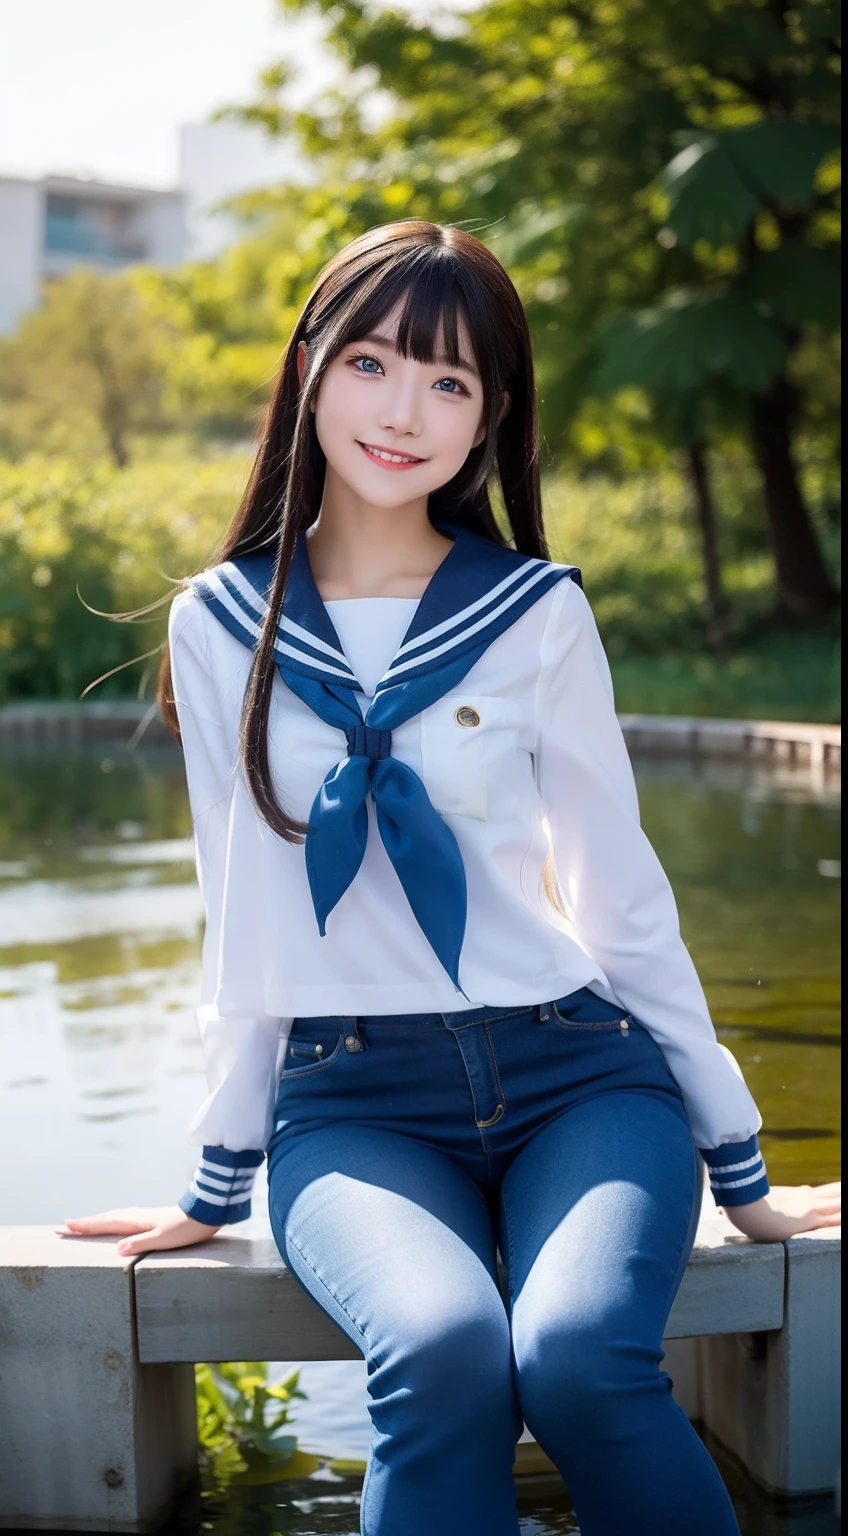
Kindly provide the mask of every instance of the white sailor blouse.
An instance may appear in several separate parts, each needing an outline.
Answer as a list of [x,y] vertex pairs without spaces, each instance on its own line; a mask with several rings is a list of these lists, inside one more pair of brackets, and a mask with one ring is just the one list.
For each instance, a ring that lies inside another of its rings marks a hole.
[[[681,935],[671,887],[640,825],[634,777],[615,711],[609,666],[576,568],[518,554],[457,526],[443,525],[453,545],[420,599],[321,600],[300,537],[277,626],[268,744],[273,787],[289,813],[309,826],[305,842],[289,844],[268,827],[253,804],[240,761],[239,729],[246,682],[266,612],[274,558],[267,550],[237,557],[193,577],[172,603],[169,626],[173,690],[184,752],[198,875],[206,913],[198,1018],[209,1091],[189,1126],[189,1140],[203,1149],[181,1209],[210,1226],[247,1218],[252,1184],[272,1131],[273,1110],[291,1022],[298,1016],[397,1014],[550,1001],[587,986],[641,1020],[660,1046],[678,1084],[719,1205],[756,1201],[769,1189],[758,1141],[761,1119],[732,1054],[717,1041],[701,985]],[[550,900],[544,871],[552,854],[564,912]]]

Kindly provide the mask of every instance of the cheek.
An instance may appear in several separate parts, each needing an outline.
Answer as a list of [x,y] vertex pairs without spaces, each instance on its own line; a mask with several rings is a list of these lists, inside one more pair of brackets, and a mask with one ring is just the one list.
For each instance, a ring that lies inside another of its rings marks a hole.
[[481,409],[470,402],[463,401],[462,405],[457,404],[456,408],[443,406],[433,412],[433,440],[438,443],[441,455],[458,470],[471,450],[481,419]]
[[356,426],[358,414],[356,397],[350,381],[343,376],[339,378],[325,378],[319,390],[315,412],[315,425],[319,443],[329,462],[333,464],[340,455],[349,454],[353,438],[357,436]]

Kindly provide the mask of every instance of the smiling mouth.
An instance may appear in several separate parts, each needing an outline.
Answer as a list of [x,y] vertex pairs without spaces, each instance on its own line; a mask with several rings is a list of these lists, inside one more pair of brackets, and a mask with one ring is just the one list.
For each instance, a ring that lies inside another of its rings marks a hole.
[[370,460],[382,467],[394,470],[410,469],[425,462],[422,458],[397,453],[390,450],[361,442],[357,443]]

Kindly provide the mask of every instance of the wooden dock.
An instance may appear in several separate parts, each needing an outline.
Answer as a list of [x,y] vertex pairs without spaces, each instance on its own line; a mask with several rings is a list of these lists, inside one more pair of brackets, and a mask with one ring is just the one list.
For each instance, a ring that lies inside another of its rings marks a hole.
[[[198,1476],[193,1362],[239,1359],[357,1359],[357,1351],[288,1273],[272,1241],[220,1235],[202,1246],[135,1259],[118,1256],[113,1239],[63,1237],[46,1227],[0,1228],[0,1458],[0,1529],[137,1533],[159,1529]],[[839,1320],[841,1240],[838,1230],[762,1246],[741,1237],[709,1199],[667,1330],[667,1360],[678,1402],[736,1455],[761,1486],[777,1495],[802,1495],[832,1490],[837,1484],[839,1453]]]

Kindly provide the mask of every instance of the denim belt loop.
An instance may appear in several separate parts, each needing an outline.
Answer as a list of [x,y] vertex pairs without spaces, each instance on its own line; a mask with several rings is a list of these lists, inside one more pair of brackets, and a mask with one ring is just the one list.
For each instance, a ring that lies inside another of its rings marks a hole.
[[540,1022],[547,1022],[550,1018],[553,1011],[553,1002],[545,1002],[538,1005],[538,1017]]
[[369,1049],[360,1031],[361,1016],[337,1016],[341,1027],[345,1050],[352,1054],[358,1054]]

